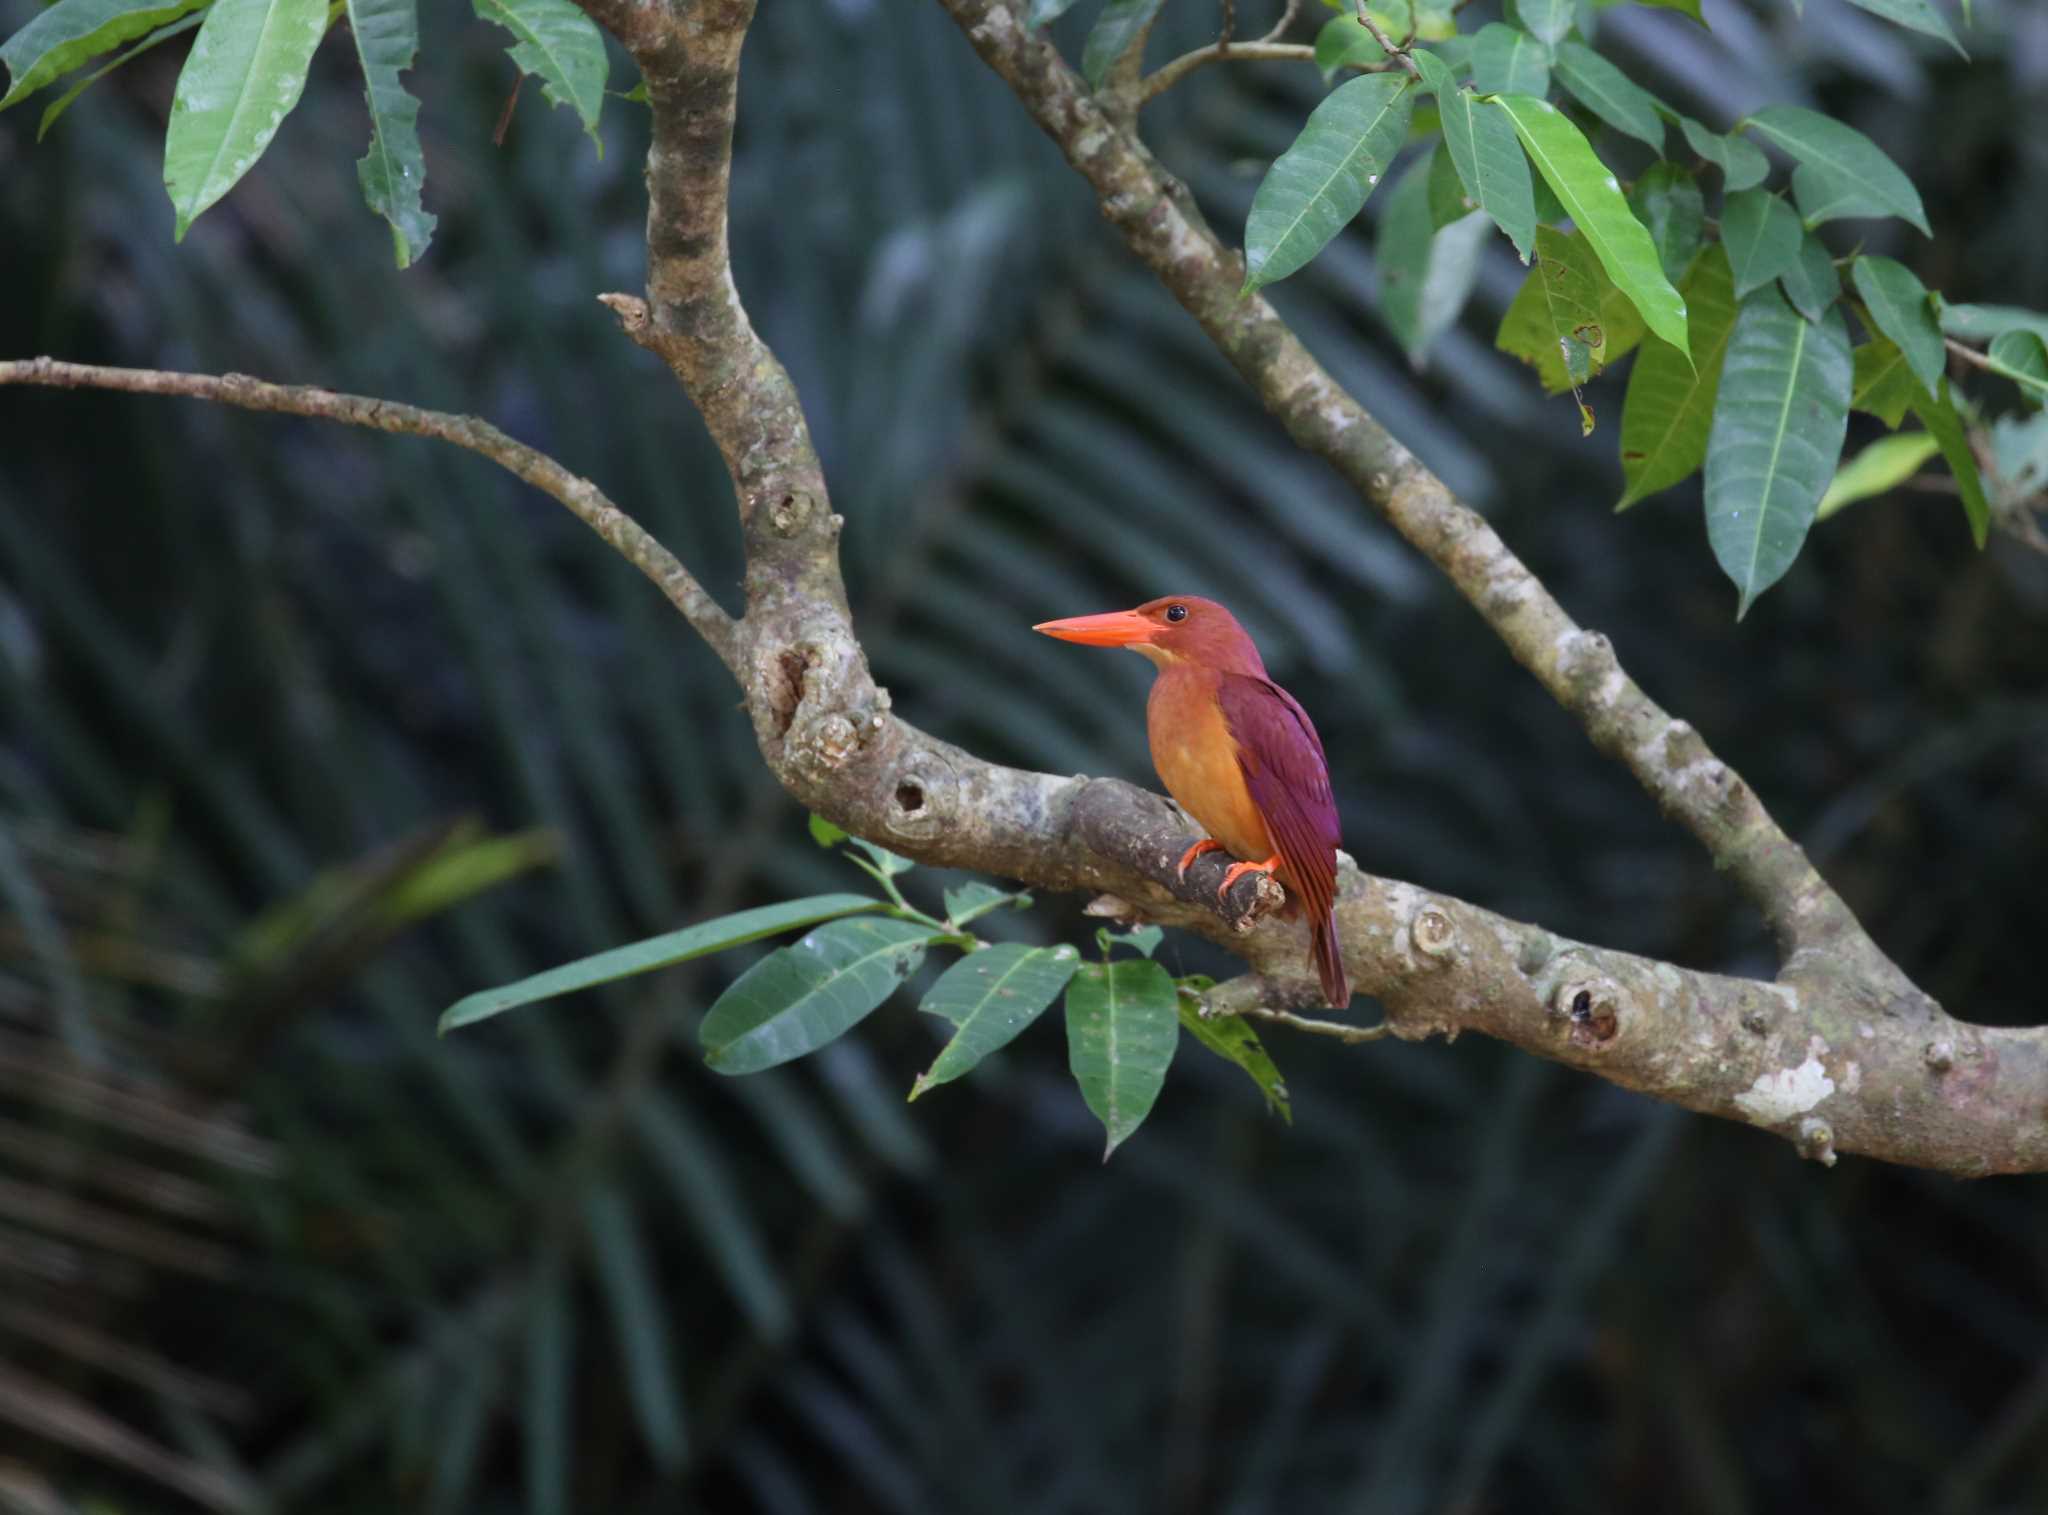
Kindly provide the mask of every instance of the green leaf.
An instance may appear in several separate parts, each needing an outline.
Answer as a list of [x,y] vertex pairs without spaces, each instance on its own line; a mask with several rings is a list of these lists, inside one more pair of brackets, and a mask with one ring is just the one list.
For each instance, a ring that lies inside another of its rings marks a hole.
[[1424,42],[1456,42],[1461,40],[1457,34],[1456,13],[1464,0],[1413,0],[1413,30],[1417,39]]
[[963,926],[1005,905],[1013,905],[1019,909],[1029,908],[1033,897],[1027,892],[1004,891],[978,880],[943,891],[948,921],[955,926]]
[[1908,478],[1939,450],[1935,436],[1923,431],[1881,437],[1840,467],[1818,506],[1815,519],[1823,521],[1847,505],[1888,492]]
[[1795,308],[1808,320],[1815,321],[1841,296],[1841,282],[1828,249],[1811,230],[1803,230],[1797,256],[1792,264],[1780,276],[1781,288]]
[[1439,104],[1442,131],[1449,158],[1469,198],[1485,211],[1509,238],[1526,265],[1534,247],[1536,213],[1529,165],[1510,120],[1502,113],[1478,101],[1472,93],[1458,88],[1449,66],[1431,51],[1419,49],[1412,55]]
[[1450,152],[1431,149],[1428,153],[1429,167],[1426,197],[1432,230],[1439,230],[1462,220],[1479,208],[1467,194]]
[[1106,928],[1099,928],[1095,934],[1099,949],[1106,957],[1114,946],[1121,945],[1129,948],[1148,958],[1152,957],[1163,938],[1163,929],[1152,924],[1133,928],[1130,932],[1120,933],[1111,932]]
[[1611,128],[1642,141],[1661,156],[1667,130],[1655,97],[1628,78],[1620,69],[1582,42],[1564,41],[1557,46],[1553,65],[1558,79],[1565,89]]
[[1722,171],[1725,190],[1731,192],[1749,189],[1761,184],[1768,175],[1770,163],[1763,151],[1741,136],[1715,134],[1693,118],[1680,116],[1680,126],[1687,143],[1695,153]]
[[177,80],[166,137],[163,179],[176,213],[175,238],[181,241],[195,218],[222,197],[255,164],[302,93],[313,53],[327,28],[328,0],[214,0]]
[[1090,31],[1084,45],[1082,71],[1089,84],[1097,89],[1104,83],[1111,69],[1131,46],[1139,45],[1161,8],[1164,0],[1110,0]]
[[2008,330],[2019,329],[2033,330],[2048,340],[2048,315],[2015,306],[1967,304],[1944,304],[1940,314],[1941,329],[1949,335],[1966,340],[1988,341]]
[[1935,396],[1946,366],[1946,353],[1941,331],[1934,317],[1932,303],[1921,281],[1903,264],[1888,258],[1866,255],[1857,257],[1852,266],[1851,279],[1875,327],[1900,350],[1929,399]]
[[808,827],[811,837],[818,846],[828,850],[847,840],[849,833],[823,817],[812,813],[808,819]]
[[584,1197],[585,1219],[592,1245],[598,1281],[609,1305],[624,1364],[628,1399],[655,1465],[668,1474],[680,1467],[688,1452],[682,1394],[669,1347],[672,1332],[644,1236],[628,1200],[620,1189],[609,1183],[590,1189]]
[[198,9],[208,0],[59,0],[36,14],[0,47],[0,61],[8,70],[10,86],[0,101],[0,110],[9,107],[71,70]]
[[1079,954],[1072,946],[1034,947],[1005,942],[965,955],[942,975],[923,999],[920,1009],[951,1021],[958,1029],[928,1070],[917,1078],[909,1094],[911,1099],[967,1073],[989,1055],[1007,1045],[1051,1005],[1079,966]]
[[1935,439],[1956,480],[1974,544],[1981,550],[1987,543],[1991,516],[1990,505],[1984,491],[1976,457],[1952,402],[1948,382],[1944,377],[1938,396],[1932,401],[1916,396],[1911,407]]
[[1329,20],[1319,31],[1314,47],[1314,61],[1323,73],[1326,83],[1338,72],[1349,67],[1362,67],[1385,61],[1386,55],[1356,15],[1340,15]]
[[1484,215],[1469,214],[1438,231],[1430,207],[1430,184],[1436,153],[1433,147],[1414,162],[1393,190],[1378,230],[1376,249],[1382,314],[1414,365],[1419,366],[1433,341],[1456,322],[1477,280],[1480,256],[1491,227]]
[[1803,107],[1773,105],[1748,118],[1747,125],[1799,162],[1793,181],[1794,194],[1808,227],[1842,217],[1897,216],[1930,235],[1919,194],[1905,173],[1864,134],[1831,117]]
[[1661,162],[1649,167],[1636,182],[1629,199],[1632,212],[1648,229],[1667,278],[1676,283],[1692,265],[1702,245],[1705,221],[1703,196],[1692,173],[1674,164]]
[[1687,348],[1685,303],[1664,274],[1651,236],[1629,209],[1614,175],[1607,170],[1577,127],[1549,103],[1525,96],[1501,95],[1494,103],[1509,115],[1530,156],[1600,260],[1612,282],[1634,303],[1649,328],[1682,352]]
[[1886,337],[1879,335],[1854,350],[1851,408],[1877,416],[1888,428],[1896,429],[1918,392],[1917,380],[1904,353]]
[[1940,10],[1929,0],[1850,0],[1851,4],[1905,27],[1945,42],[1967,61],[1969,56]]
[[507,30],[517,39],[508,54],[521,71],[541,79],[544,97],[553,104],[572,107],[602,157],[602,142],[597,129],[608,77],[608,62],[601,33],[585,13],[569,0],[472,0],[475,15]]
[[1721,224],[1722,242],[1728,253],[1737,299],[1779,278],[1799,257],[1803,229],[1795,212],[1776,195],[1759,189],[1731,193],[1725,197]]
[[1200,1012],[1200,994],[1183,989],[1178,1001],[1181,1025],[1201,1046],[1243,1070],[1254,1082],[1272,1110],[1291,1126],[1292,1120],[1290,1097],[1281,1075],[1248,1019],[1235,1015],[1204,1018]]
[[1842,312],[1831,308],[1819,323],[1806,322],[1771,284],[1742,300],[1726,356],[1705,461],[1707,529],[1715,557],[1740,592],[1737,618],[1790,568],[1807,534],[1841,452],[1852,385],[1852,366]]
[[82,77],[46,107],[38,123],[36,139],[40,143],[56,123],[75,101],[89,88],[110,73],[152,48],[201,24],[204,19],[204,13],[191,13],[146,37],[142,41],[123,51],[97,69]]
[[1541,98],[1550,87],[1550,49],[1535,36],[1497,21],[1483,26],[1476,35],[1472,55],[1472,79],[1475,90],[1482,95],[1514,94]]
[[914,861],[860,837],[849,835],[845,839],[865,855],[878,871],[885,876],[892,877],[911,870],[916,866]]
[[398,268],[407,267],[427,249],[438,219],[424,211],[420,196],[426,170],[417,128],[418,100],[401,84],[400,73],[413,67],[418,45],[417,0],[346,0],[350,28],[364,76],[372,129],[369,152],[357,164],[359,181],[369,208],[390,222]]
[[1105,1160],[1138,1129],[1157,1099],[1178,1042],[1178,992],[1163,966],[1146,959],[1124,959],[1105,965],[1086,965],[1071,981],[1065,998],[1070,1067],[1088,1106],[1106,1128]]
[[2009,498],[2024,499],[2048,487],[2048,410],[2029,417],[2003,416],[1994,421],[1991,433],[1993,465],[2004,492]]
[[1635,346],[1644,330],[1633,305],[1612,284],[1584,237],[1545,226],[1538,228],[1536,254],[1532,270],[1504,316],[1496,338],[1496,348],[1533,364],[1546,391],[1552,395],[1579,388]]
[[524,1005],[637,974],[652,971],[788,930],[879,907],[882,902],[858,895],[839,893],[804,898],[737,912],[562,965],[511,984],[469,995],[445,1011],[438,1026],[442,1034]]
[[1078,0],[1030,0],[1026,18],[1027,26],[1034,29],[1045,26],[1072,8]]
[[1704,460],[1727,345],[1737,316],[1731,273],[1724,249],[1710,244],[1698,257],[1684,285],[1693,348],[1691,365],[1660,339],[1647,339],[1630,375],[1620,427],[1620,459],[1627,488],[1615,509],[1621,510],[1690,476]]
[[1991,369],[2019,384],[2026,399],[2039,406],[2048,396],[2048,345],[2038,333],[2023,328],[2002,332],[1991,342],[1987,355]]
[[1247,223],[1245,294],[1292,274],[1313,258],[1360,210],[1404,141],[1415,98],[1405,73],[1362,76],[1338,86],[1310,116],[1300,135],[1271,167],[1254,196]]
[[1555,46],[1570,32],[1575,20],[1575,0],[1517,0],[1515,8],[1521,27],[1546,45]]
[[699,1029],[709,1067],[732,1076],[760,1071],[811,1053],[841,1036],[885,1001],[920,965],[925,948],[937,937],[929,927],[890,918],[833,920],[791,946],[774,951],[747,970],[713,1004]]
[[1706,24],[1701,13],[1700,0],[1639,0],[1639,3],[1651,8],[1671,9],[1688,17],[1705,28]]

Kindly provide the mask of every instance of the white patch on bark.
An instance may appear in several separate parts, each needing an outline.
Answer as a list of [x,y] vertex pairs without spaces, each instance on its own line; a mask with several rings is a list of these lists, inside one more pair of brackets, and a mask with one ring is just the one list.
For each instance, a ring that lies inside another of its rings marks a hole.
[[1755,1124],[1768,1127],[1780,1125],[1810,1111],[1835,1092],[1837,1086],[1828,1075],[1817,1053],[1826,1049],[1816,1037],[1805,1061],[1796,1067],[1760,1075],[1749,1089],[1735,1096],[1735,1104]]

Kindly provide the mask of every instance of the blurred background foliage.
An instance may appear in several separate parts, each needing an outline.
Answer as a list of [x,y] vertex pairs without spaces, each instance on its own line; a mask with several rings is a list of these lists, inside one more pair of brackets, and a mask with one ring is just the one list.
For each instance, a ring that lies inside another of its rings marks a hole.
[[[858,879],[820,851],[758,762],[728,677],[648,587],[547,499],[449,449],[174,402],[10,391],[0,418],[0,1503],[25,1510],[1469,1511],[2040,1510],[2048,1500],[2048,1227],[2040,1179],[1964,1185],[1851,1160],[1828,1174],[1764,1136],[1683,1116],[1491,1045],[1273,1046],[1296,1096],[1291,1131],[1223,1064],[1184,1055],[1153,1121],[1107,1168],[1049,1024],[971,1080],[905,1109],[936,1033],[899,1005],[809,1063],[734,1082],[703,1070],[690,1033],[743,952],[435,1041],[434,1016],[464,991],[718,911]],[[902,0],[764,6],[747,51],[733,225],[740,287],[802,386],[844,515],[847,579],[877,672],[908,717],[995,759],[1145,779],[1142,666],[1030,637],[1029,623],[1185,589],[1232,602],[1325,732],[1353,850],[1368,866],[1600,941],[1734,972],[1772,968],[1751,913],[1428,571],[1262,416],[1182,314],[1110,243],[1083,191],[937,10]],[[1966,1018],[2036,1020],[2048,810],[2048,563],[2005,536],[1975,554],[1951,498],[1906,493],[1845,511],[1741,627],[1704,542],[1694,484],[1615,520],[1613,448],[1490,346],[1519,271],[1497,242],[1472,310],[1417,374],[1376,319],[1370,257],[1349,237],[1272,295],[1322,357],[1758,788],[1909,972]],[[39,147],[22,112],[0,132],[0,353],[265,374],[484,414],[600,481],[736,604],[736,531],[717,458],[675,389],[590,297],[640,281],[644,115],[613,101],[604,159],[529,90],[501,150],[490,133],[513,82],[498,33],[427,6],[423,125],[440,240],[402,277],[354,181],[365,122],[352,62],[330,40],[301,109],[260,168],[174,248],[158,150],[180,47],[154,52],[96,88]],[[1949,298],[2047,305],[2048,13],[2025,0],[1977,0],[1971,64],[1831,0],[1707,0],[1712,33],[1630,6],[1602,13],[1602,47],[1712,125],[1774,100],[1822,104],[1872,134],[1916,177],[1938,235],[1868,229]],[[1210,68],[1147,111],[1151,139],[1233,240],[1259,173],[1318,95],[1311,69]],[[1152,45],[1160,58],[1213,34],[1208,8],[1176,0]],[[1076,899],[1010,921],[1019,933],[1082,939]],[[1224,966],[1197,943],[1168,942],[1176,970]],[[1618,384],[1588,394],[1612,426]]]

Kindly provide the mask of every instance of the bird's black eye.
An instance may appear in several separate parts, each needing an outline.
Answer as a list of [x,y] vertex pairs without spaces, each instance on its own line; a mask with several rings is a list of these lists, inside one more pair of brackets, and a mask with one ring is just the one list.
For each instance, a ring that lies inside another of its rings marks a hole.
[[1186,620],[1189,611],[1185,605],[1176,603],[1168,606],[1164,612],[1167,622],[1177,623]]

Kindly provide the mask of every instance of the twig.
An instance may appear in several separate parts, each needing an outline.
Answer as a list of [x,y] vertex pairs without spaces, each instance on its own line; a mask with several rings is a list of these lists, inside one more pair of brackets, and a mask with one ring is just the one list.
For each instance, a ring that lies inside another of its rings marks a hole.
[[1231,1012],[1240,1015],[1282,1025],[1307,1033],[1334,1038],[1347,1044],[1362,1044],[1382,1039],[1392,1033],[1392,1026],[1384,1021],[1368,1026],[1359,1026],[1327,1020],[1304,1017],[1286,1010],[1261,1006],[1243,1006]]
[[1951,337],[1944,337],[1944,345],[1950,353],[1987,372],[2007,376],[2001,366],[1996,364],[1986,355]]
[[1314,61],[1315,54],[1313,46],[1259,41],[1226,46],[1220,43],[1193,50],[1170,61],[1145,78],[1140,87],[1139,104],[1147,103],[1172,87],[1188,74],[1209,64],[1227,61]]
[[1358,19],[1374,40],[1390,58],[1399,62],[1416,82],[1422,82],[1421,70],[1409,54],[1409,46],[1413,41],[1412,35],[1407,43],[1395,44],[1384,29],[1366,8],[1362,0],[1357,9]]
[[1218,41],[1216,46],[1219,53],[1227,51],[1234,37],[1236,16],[1236,7],[1235,0],[1222,0],[1222,16]]
[[1289,0],[1280,18],[1271,29],[1258,40],[1265,43],[1278,42],[1293,25],[1299,13],[1302,0]]
[[704,590],[676,558],[588,480],[480,419],[309,386],[279,385],[234,373],[220,376],[78,364],[42,357],[0,362],[0,385],[35,385],[67,389],[87,388],[206,400],[251,410],[290,414],[445,441],[484,456],[560,502],[655,583],[730,668],[736,657],[736,623]]

